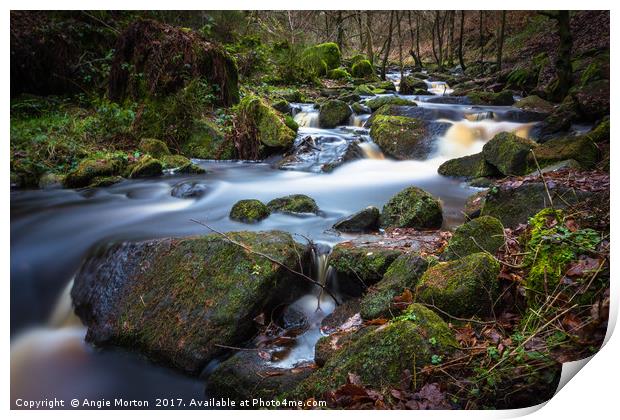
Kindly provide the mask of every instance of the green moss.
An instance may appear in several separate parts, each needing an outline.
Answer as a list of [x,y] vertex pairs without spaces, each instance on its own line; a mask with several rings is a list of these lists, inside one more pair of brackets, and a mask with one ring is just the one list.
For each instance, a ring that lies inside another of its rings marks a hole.
[[95,177],[103,177],[117,175],[121,173],[127,164],[126,160],[118,156],[112,155],[99,158],[89,158],[82,160],[74,170],[68,173],[64,180],[64,185],[68,188],[79,188],[88,186]]
[[319,209],[314,199],[306,195],[300,194],[291,195],[274,199],[268,202],[267,206],[271,212],[294,213],[311,213],[318,214]]
[[361,78],[365,78],[374,76],[375,74],[374,68],[370,61],[366,60],[361,60],[352,65],[351,69],[351,73],[353,77]]
[[527,166],[529,171],[537,171],[536,159],[541,168],[543,168],[554,163],[573,159],[578,162],[582,167],[590,169],[594,167],[599,160],[599,149],[587,134],[582,136],[554,138],[544,143],[535,149],[536,161],[530,153],[527,157]]
[[430,229],[439,228],[443,222],[442,210],[440,202],[427,192],[416,187],[409,187],[395,195],[384,205],[380,219],[382,228],[393,227],[423,229]]
[[498,174],[498,171],[486,161],[482,153],[478,153],[476,154],[448,160],[439,166],[438,173],[445,176],[464,177],[468,179],[493,176]]
[[421,159],[426,158],[430,150],[430,146],[427,141],[429,136],[426,123],[419,119],[401,116],[374,115],[372,118],[370,134],[372,138],[385,154],[397,159],[407,160],[408,159]]
[[239,200],[232,208],[229,215],[231,219],[245,223],[255,223],[267,218],[270,214],[270,209],[260,201],[255,199]]
[[486,252],[478,252],[453,261],[440,263],[430,268],[422,277],[416,289],[416,301],[432,304],[449,314],[453,316],[464,316],[485,315],[490,314],[499,292],[497,277],[500,270],[499,262]]
[[397,257],[402,254],[402,250],[377,247],[354,247],[343,245],[336,245],[330,255],[329,264],[337,273],[340,283],[348,281],[359,286],[363,289],[370,285],[377,283]]
[[314,373],[290,393],[295,396],[304,399],[310,397],[322,398],[324,392],[338,388],[346,382],[349,373],[358,374],[363,383],[386,392],[399,384],[404,370],[407,369],[416,371],[432,363],[433,356],[440,357],[451,354],[458,345],[450,329],[435,313],[421,305],[414,304],[410,306],[403,318],[363,334],[332,356],[321,369]]
[[335,68],[337,69],[330,70],[327,74],[327,75],[329,79],[340,80],[345,80],[350,79],[351,76],[347,70],[343,68]]
[[155,139],[142,139],[138,145],[139,150],[146,154],[150,154],[152,156],[156,158],[160,158],[167,155],[171,155],[167,145],[163,141]]
[[581,229],[574,231],[570,230],[565,224],[564,213],[560,210],[548,208],[542,210],[529,220],[530,232],[526,247],[528,253],[524,262],[529,268],[529,273],[526,279],[526,286],[528,290],[528,299],[530,303],[541,302],[545,300],[548,293],[555,290],[567,267],[568,263],[577,259],[579,255],[595,252],[597,246],[602,239],[599,233],[591,229]]
[[154,158],[149,155],[145,155],[135,164],[128,169],[130,170],[129,177],[132,178],[138,178],[153,177],[157,176],[162,175],[163,166],[162,162]]
[[352,93],[364,96],[375,96],[375,94],[373,91],[374,88],[369,85],[364,84],[357,86]]
[[302,53],[302,60],[315,59],[320,59],[326,64],[326,70],[330,70],[338,68],[341,63],[341,55],[339,47],[336,43],[329,42],[309,47]]
[[365,319],[372,319],[384,317],[389,318],[401,312],[392,307],[392,302],[395,297],[403,293],[405,289],[414,289],[418,281],[429,265],[425,259],[413,253],[399,255],[389,267],[385,273],[382,280],[372,287],[362,299],[360,306],[360,314]]
[[380,108],[385,105],[415,106],[418,105],[414,102],[406,99],[391,95],[381,96],[374,98],[369,99],[365,104],[374,111]]
[[121,182],[124,178],[120,176],[107,176],[103,177],[95,177],[92,181],[90,185],[87,186],[90,188],[96,188],[107,187],[117,183]]
[[469,92],[467,96],[470,100],[472,104],[477,105],[486,105],[505,106],[509,106],[514,103],[513,92],[506,90],[497,93],[481,91]]
[[389,80],[384,80],[386,81],[377,81],[373,82],[371,86],[372,86],[374,91],[378,90],[389,91],[396,91],[395,86],[393,82]]
[[261,98],[251,95],[245,97],[240,103],[237,108],[237,115],[244,121],[245,125],[251,127],[255,130],[258,142],[268,147],[279,148],[287,148],[293,145],[296,134],[293,130],[286,125],[284,117],[261,99]]
[[279,89],[272,92],[273,96],[281,98],[289,102],[302,102],[302,93],[298,89],[290,88],[285,89]]
[[414,94],[421,90],[428,94],[427,87],[426,83],[422,80],[412,76],[406,76],[401,80],[399,89],[400,93],[406,95]]
[[496,135],[484,145],[482,153],[486,161],[493,165],[504,175],[524,175],[528,173],[529,169],[527,163],[528,155],[531,155],[530,150],[536,148],[538,144],[530,140],[519,137],[511,133],[503,132]]
[[289,114],[291,109],[290,106],[289,102],[284,99],[279,99],[271,103],[271,105],[274,109],[283,114]]
[[498,219],[490,216],[482,216],[458,227],[450,240],[446,249],[442,255],[442,259],[450,260],[460,258],[475,253],[486,251],[494,255],[504,243],[504,227]]
[[319,125],[324,128],[333,128],[340,124],[346,122],[352,113],[351,109],[347,103],[339,100],[328,100],[321,104],[319,114]]
[[549,113],[553,112],[554,109],[554,105],[538,96],[534,95],[530,95],[520,100],[513,105],[518,108],[530,111],[535,111]]
[[181,149],[184,154],[193,158],[217,160],[227,160],[234,159],[236,155],[236,150],[233,142],[227,138],[218,125],[205,118],[195,120],[193,125],[189,139],[183,143]]
[[584,135],[591,140],[591,141],[595,143],[608,142],[610,141],[610,121],[609,117],[606,117],[592,130]]

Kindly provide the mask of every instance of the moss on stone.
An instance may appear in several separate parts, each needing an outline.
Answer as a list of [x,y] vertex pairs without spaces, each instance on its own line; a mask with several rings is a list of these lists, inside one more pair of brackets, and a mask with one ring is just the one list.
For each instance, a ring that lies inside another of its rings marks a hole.
[[156,158],[160,158],[170,154],[167,144],[160,140],[146,138],[141,140],[138,147],[143,153],[148,154]]
[[497,277],[500,270],[499,262],[486,252],[478,252],[450,262],[442,262],[432,267],[424,273],[415,291],[417,301],[434,305],[452,316],[460,316],[489,315],[491,311],[499,292]]
[[192,163],[191,160],[181,155],[167,155],[169,156],[164,156],[159,160],[163,163],[163,168],[169,170],[173,170],[177,173],[194,174],[201,174],[206,172],[204,169]]
[[418,106],[415,102],[399,97],[391,95],[384,96],[380,96],[370,99],[364,104],[374,111],[380,108],[385,105],[415,106]]
[[296,133],[285,124],[284,117],[260,98],[252,95],[249,95],[244,98],[237,107],[237,113],[245,123],[247,125],[255,130],[258,141],[265,146],[275,148],[287,148],[293,145]]
[[538,144],[530,140],[519,137],[511,133],[505,132],[500,132],[484,145],[482,153],[486,161],[493,165],[504,175],[524,175],[529,172],[527,163],[528,155],[531,155],[530,150],[536,148]]
[[469,92],[467,95],[473,105],[478,105],[510,106],[514,103],[513,92],[506,90],[497,93],[481,91]]
[[374,115],[372,118],[372,123],[370,133],[371,137],[384,153],[394,158],[403,160],[412,159],[421,159],[426,157],[430,151],[429,136],[428,128],[426,123],[420,119],[400,116]]
[[353,93],[363,96],[375,96],[375,94],[373,91],[374,88],[372,86],[365,84],[363,84],[358,86],[354,89]]
[[517,108],[529,111],[534,111],[548,113],[552,113],[554,109],[554,105],[547,101],[535,95],[531,95],[524,98],[518,101],[513,105]]
[[93,158],[87,158],[81,161],[75,169],[67,174],[64,180],[64,185],[69,188],[79,188],[88,186],[94,178],[98,177],[111,176],[116,175],[122,172],[126,165],[126,161],[120,157],[112,156],[111,157]]
[[442,212],[442,208],[440,202],[427,192],[417,187],[409,187],[395,195],[384,205],[380,219],[382,228],[391,227],[425,229],[433,229],[441,227],[443,219]]
[[219,127],[213,122],[205,118],[194,121],[189,139],[181,145],[181,151],[187,156],[200,159],[223,160],[227,160],[234,159],[236,155],[236,150],[232,141],[228,139]]
[[306,195],[300,194],[294,194],[274,199],[268,202],[267,206],[271,212],[292,213],[312,213],[316,214],[320,211],[314,199]]
[[372,287],[364,296],[361,301],[360,308],[360,313],[363,319],[387,318],[391,318],[401,312],[392,306],[392,302],[395,297],[403,293],[405,289],[414,289],[418,281],[429,265],[427,260],[413,253],[401,254],[389,267],[385,273],[382,280]]
[[117,183],[121,182],[124,178],[120,176],[104,176],[102,177],[95,177],[91,182],[88,187],[91,188],[96,188],[107,187]]
[[234,204],[230,212],[229,217],[233,220],[239,221],[245,223],[256,223],[266,218],[270,215],[270,211],[268,207],[264,205],[261,201],[254,199],[248,199],[244,200],[241,200]]
[[140,178],[153,177],[157,176],[162,175],[163,171],[163,165],[161,161],[152,157],[149,155],[145,155],[138,160],[138,162],[131,166],[129,176],[131,178]]
[[347,103],[339,100],[328,100],[321,104],[319,112],[319,125],[323,128],[333,128],[341,124],[346,122],[352,113],[351,109]]
[[399,91],[401,94],[408,95],[414,94],[421,90],[428,94],[426,82],[422,80],[412,76],[406,76],[400,81]]
[[588,135],[554,138],[544,143],[535,149],[536,160],[531,153],[527,155],[527,166],[528,172],[537,170],[536,159],[541,168],[558,162],[572,159],[578,162],[582,167],[590,169],[594,167],[599,160],[599,150],[595,144]]
[[291,108],[289,102],[284,99],[277,99],[271,103],[271,105],[274,109],[283,114],[289,114]]
[[329,42],[309,47],[303,51],[301,59],[302,66],[313,76],[325,76],[329,70],[335,69],[339,67],[341,63],[341,55],[340,50],[337,44]]
[[413,304],[401,318],[365,334],[345,346],[330,358],[323,367],[314,373],[290,393],[296,397],[305,399],[311,397],[321,398],[326,391],[336,389],[345,383],[350,372],[358,375],[363,383],[385,391],[398,385],[405,369],[416,371],[432,363],[432,357],[443,357],[452,353],[458,346],[453,334],[445,322],[435,313],[421,305]]
[[478,153],[476,154],[448,160],[439,166],[438,173],[445,176],[462,177],[469,179],[494,176],[498,174],[498,170],[486,161],[482,153]]
[[366,60],[361,60],[352,65],[351,69],[351,73],[353,77],[361,78],[365,78],[374,76],[375,74],[374,68],[370,61]]
[[350,78],[351,76],[347,70],[343,68],[338,68],[328,71],[327,75],[329,79],[340,80],[345,80]]
[[494,255],[504,243],[504,227],[498,219],[490,216],[481,216],[458,227],[454,233],[441,257],[445,260],[450,260],[460,258],[475,253],[486,251]]

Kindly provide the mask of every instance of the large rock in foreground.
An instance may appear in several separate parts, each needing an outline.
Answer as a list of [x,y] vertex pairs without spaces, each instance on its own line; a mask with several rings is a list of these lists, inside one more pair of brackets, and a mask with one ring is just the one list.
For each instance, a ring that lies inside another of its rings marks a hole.
[[504,228],[499,220],[490,216],[482,216],[460,226],[456,229],[445,250],[441,256],[442,259],[447,260],[460,258],[478,252],[484,251],[495,254],[504,243]]
[[442,208],[440,202],[427,192],[417,187],[409,187],[400,192],[395,195],[384,205],[380,220],[382,227],[391,227],[423,229],[433,229],[440,228],[443,221]]
[[352,113],[351,109],[346,102],[339,100],[328,100],[320,106],[319,119],[319,123],[322,128],[333,128],[339,125],[346,123]]
[[484,145],[482,153],[486,161],[493,165],[504,175],[523,175],[529,172],[527,162],[528,155],[532,155],[530,151],[536,148],[538,144],[532,141],[507,132],[503,132],[496,135]]
[[379,223],[380,213],[379,209],[373,206],[370,206],[342,219],[333,225],[333,228],[341,232],[345,232],[360,233],[376,231],[379,229]]
[[412,159],[422,159],[426,157],[430,151],[429,131],[426,123],[420,119],[398,116],[377,115],[372,118],[372,123],[370,134],[375,143],[380,146],[384,153],[394,158],[403,160]]
[[486,161],[482,153],[477,153],[477,154],[456,158],[448,160],[439,166],[438,171],[439,175],[458,177],[463,177],[469,179],[494,176],[498,174],[498,170]]
[[[76,313],[88,328],[86,339],[92,343],[118,345],[141,351],[153,358],[190,373],[199,373],[208,362],[223,351],[222,346],[238,345],[248,339],[254,332],[253,318],[284,301],[292,301],[306,290],[307,284],[280,265],[240,247],[217,235],[207,235],[180,239],[166,239],[114,245],[88,259],[77,274],[71,294]],[[255,233],[249,232],[230,233],[230,238],[272,257],[279,262],[297,271],[301,271],[299,265],[305,261],[307,247],[296,243],[289,234],[277,231]]]

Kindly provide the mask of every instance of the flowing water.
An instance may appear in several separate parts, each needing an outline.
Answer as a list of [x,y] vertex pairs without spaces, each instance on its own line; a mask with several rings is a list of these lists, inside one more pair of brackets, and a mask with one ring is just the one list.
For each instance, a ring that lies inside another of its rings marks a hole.
[[[347,125],[331,129],[318,129],[318,111],[310,104],[293,104],[294,118],[301,126],[295,144],[296,153],[281,160],[274,158],[264,162],[229,162],[195,161],[209,172],[203,175],[170,175],[154,179],[125,181],[107,188],[78,190],[19,190],[11,192],[11,398],[100,398],[127,397],[145,399],[160,397],[200,398],[204,396],[203,380],[186,377],[166,368],[154,365],[138,355],[119,349],[96,349],[82,341],[86,330],[72,313],[69,293],[72,276],[92,248],[105,242],[208,233],[189,219],[197,219],[206,222],[221,231],[278,229],[306,236],[316,242],[332,245],[351,237],[339,235],[330,229],[337,220],[370,205],[381,207],[393,195],[407,186],[416,185],[442,200],[446,229],[463,222],[461,211],[467,197],[477,191],[461,182],[437,174],[437,167],[448,159],[479,152],[486,141],[501,131],[513,131],[525,136],[532,124],[512,107],[477,107],[434,102],[438,96],[452,92],[445,83],[429,82],[429,96],[402,96],[416,102],[419,106],[408,109],[413,115],[433,121],[440,128],[434,135],[432,152],[426,160],[395,161],[386,158],[371,138],[365,124],[369,114],[353,115]],[[306,194],[315,199],[321,210],[321,214],[302,217],[275,214],[255,225],[238,224],[227,217],[230,207],[240,199],[255,198],[265,201],[295,192]],[[317,312],[317,293],[295,301],[294,306],[308,318],[311,328],[299,338],[287,358],[279,362],[279,366],[291,366],[299,361],[312,359],[321,320],[334,309],[334,301],[323,295]],[[325,279],[329,276],[328,254],[315,257],[317,277]],[[200,194],[178,199],[170,193],[184,184],[200,188]],[[346,157],[355,148],[362,158],[349,161]],[[399,74],[390,74],[389,78],[398,82]]]

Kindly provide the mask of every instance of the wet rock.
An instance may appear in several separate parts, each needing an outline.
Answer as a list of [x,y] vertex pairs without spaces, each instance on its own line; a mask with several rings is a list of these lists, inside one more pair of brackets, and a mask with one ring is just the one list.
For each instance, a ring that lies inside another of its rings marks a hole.
[[535,95],[531,95],[524,98],[516,102],[514,105],[517,108],[529,111],[536,111],[549,114],[553,112],[555,108],[553,104]]
[[276,212],[294,214],[299,214],[310,213],[317,214],[319,210],[318,206],[312,198],[306,195],[300,194],[294,194],[274,199],[268,202],[267,205],[268,209],[272,212]]
[[375,70],[373,65],[369,61],[364,59],[359,61],[352,65],[351,70],[351,76],[358,78],[372,78],[375,74]]
[[279,368],[260,358],[257,351],[240,351],[219,365],[208,378],[206,384],[206,392],[209,397],[222,398],[231,398],[239,403],[245,400],[251,400],[255,398],[261,398],[267,400],[272,400],[284,392],[293,388],[311,374],[314,369],[308,366],[289,369]]
[[169,156],[164,156],[160,159],[163,165],[164,169],[168,170],[172,170],[176,173],[191,174],[201,174],[206,172],[205,170],[197,165],[193,164],[189,159],[181,155],[167,155]]
[[610,110],[610,84],[609,80],[599,80],[588,84],[577,91],[574,95],[579,112],[586,120],[595,121],[609,114]]
[[542,142],[556,136],[560,132],[565,132],[569,130],[573,122],[579,119],[578,109],[576,101],[571,96],[567,96],[561,104],[541,123],[536,125],[531,131],[532,137]]
[[242,100],[238,106],[237,111],[238,124],[247,127],[251,127],[254,131],[259,142],[266,147],[275,148],[288,148],[292,146],[296,136],[295,132],[285,124],[284,117],[260,98],[252,95],[248,95]]
[[351,109],[347,103],[339,100],[329,100],[321,104],[319,114],[319,125],[323,128],[333,128],[346,122],[352,113]]
[[377,231],[379,228],[379,221],[380,213],[379,209],[373,206],[370,206],[355,213],[339,221],[333,225],[333,228],[342,232],[368,232]]
[[338,68],[328,71],[327,76],[329,79],[336,80],[346,80],[351,78],[351,76],[348,71],[344,68]]
[[400,97],[389,95],[384,96],[380,96],[367,100],[365,104],[367,106],[374,111],[380,108],[385,105],[409,106],[414,107],[418,105],[414,102]]
[[212,121],[204,118],[194,122],[189,139],[181,145],[181,150],[186,155],[195,158],[204,159],[229,160],[235,158],[237,153],[233,142],[227,138],[220,128]]
[[399,256],[389,267],[383,277],[383,279],[369,289],[369,290],[363,297],[360,304],[360,313],[363,318],[369,320],[377,318],[391,318],[399,314],[402,311],[392,306],[393,299],[401,294],[407,289],[414,290],[419,280],[428,267],[428,261],[414,253],[407,253]]
[[280,99],[275,101],[271,104],[273,108],[280,112],[284,114],[286,114],[290,113],[291,109],[289,102],[283,99]]
[[291,306],[287,306],[283,312],[280,316],[278,320],[278,325],[286,330],[297,329],[303,331],[307,329],[308,325],[308,320],[306,316],[300,311]]
[[369,114],[373,111],[370,108],[357,102],[356,102],[351,105],[352,110],[357,114]]
[[89,158],[82,160],[74,170],[68,173],[64,179],[64,185],[68,188],[79,188],[88,186],[95,177],[110,176],[117,175],[124,169],[126,162],[120,158],[112,157],[110,158],[103,158],[99,159],[95,158]]
[[460,226],[456,229],[445,250],[441,256],[441,260],[451,260],[456,259],[480,252],[485,251],[494,255],[504,243],[504,227],[498,219],[490,216],[481,216]]
[[356,87],[353,92],[355,94],[363,96],[375,96],[375,92],[373,92],[373,88],[371,85],[363,84]]
[[438,173],[443,176],[462,177],[469,179],[475,178],[495,176],[499,174],[496,168],[487,162],[482,153],[483,152],[472,155],[448,160],[439,166]]
[[497,277],[500,270],[500,263],[490,255],[484,252],[478,252],[450,262],[442,262],[428,269],[421,278],[415,292],[416,301],[431,304],[452,316],[470,317],[476,315],[486,315],[490,314],[499,292]]
[[375,143],[380,146],[383,152],[388,155],[397,159],[405,160],[410,159],[421,159],[426,157],[431,149],[430,138],[428,126],[424,121],[413,118],[397,116],[375,115],[372,119],[372,123],[370,134]]
[[139,161],[130,168],[129,178],[145,178],[158,176],[162,175],[163,171],[163,167],[162,162],[148,155],[142,157]]
[[593,168],[600,159],[598,148],[588,135],[556,138],[547,141],[535,149],[535,158],[531,153],[527,155],[527,160],[526,164],[529,171],[537,170],[536,159],[541,168],[561,161],[574,160],[578,162],[581,167],[588,168]]
[[143,153],[148,154],[155,158],[160,158],[167,155],[171,155],[167,145],[161,140],[145,138],[141,140],[138,147]]
[[93,179],[91,183],[88,187],[91,188],[98,188],[111,186],[124,180],[124,178],[120,176],[107,176],[105,177],[97,177]]
[[183,182],[174,186],[171,191],[171,195],[177,198],[197,198],[201,197],[207,193],[208,187],[204,184],[196,182]]
[[510,106],[514,104],[514,100],[512,91],[505,90],[498,93],[481,91],[473,92],[469,92],[467,95],[473,105],[478,105]]
[[400,81],[399,92],[400,94],[407,95],[418,94],[414,93],[420,90],[428,94],[426,82],[415,77],[411,76],[406,76]]
[[256,223],[266,218],[270,215],[270,211],[268,207],[260,201],[255,199],[247,199],[245,200],[240,200],[232,207],[229,215],[230,219],[245,223]]
[[[413,304],[409,308],[404,319],[389,323],[381,328],[366,328],[356,333],[356,337],[328,360],[322,368],[316,371],[294,389],[289,395],[304,399],[311,397],[320,398],[326,391],[336,389],[346,383],[349,373],[356,373],[364,384],[379,384],[387,390],[399,385],[404,369],[418,369],[430,364],[432,356],[444,357],[453,352],[458,345],[449,327],[438,315],[421,305]],[[433,336],[435,340],[428,339]]]
[[538,144],[530,140],[519,137],[511,133],[503,132],[498,134],[484,145],[482,153],[486,161],[492,165],[505,175],[523,175],[529,172],[527,164],[528,155],[531,155],[530,150],[536,148]]
[[422,229],[436,229],[440,227],[443,221],[442,210],[440,202],[427,192],[417,187],[409,187],[400,192],[395,195],[384,205],[380,219],[382,228],[393,227]]
[[38,186],[42,189],[53,189],[62,188],[63,180],[64,180],[64,176],[58,174],[50,173],[44,173],[39,179]]
[[384,80],[386,81],[377,81],[372,83],[372,86],[376,89],[387,91],[394,91],[396,90],[395,86],[393,82],[389,80]]
[[438,96],[432,97],[427,99],[426,102],[431,103],[443,104],[466,105],[470,105],[471,103],[470,99],[466,96]]
[[342,324],[346,323],[349,319],[359,313],[360,309],[360,298],[354,298],[346,301],[336,307],[334,311],[323,319],[321,323],[321,333],[330,334],[339,328]]
[[349,103],[357,103],[361,98],[358,94],[354,93],[346,93],[338,97],[338,100]]
[[472,195],[467,199],[463,210],[463,214],[470,220],[480,216],[485,200],[486,195],[488,191],[484,190]]
[[[262,312],[269,312],[283,301],[292,301],[307,292],[307,284],[279,265],[254,253],[250,253],[217,234],[179,239],[163,239],[132,243],[123,243],[99,250],[85,262],[76,276],[71,295],[76,313],[88,328],[86,339],[98,345],[118,345],[139,351],[157,360],[187,372],[197,374],[213,358],[223,353],[222,346],[237,346],[249,339],[255,332],[253,319]],[[228,233],[229,237],[296,270],[301,270],[300,265],[309,263],[307,246],[296,243],[288,233],[272,231],[268,232],[240,232]]]
[[494,179],[486,177],[481,177],[473,179],[472,179],[469,184],[470,186],[478,188],[488,188],[492,187],[495,181]]
[[290,88],[292,89],[285,89],[275,90],[273,93],[274,96],[281,98],[286,101],[290,103],[291,102],[295,102],[297,103],[302,102],[302,96],[301,92],[297,89]]

